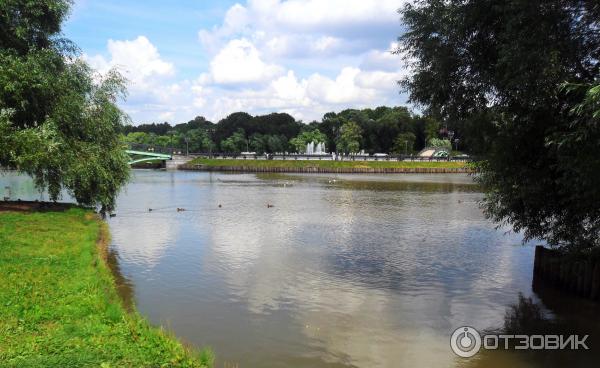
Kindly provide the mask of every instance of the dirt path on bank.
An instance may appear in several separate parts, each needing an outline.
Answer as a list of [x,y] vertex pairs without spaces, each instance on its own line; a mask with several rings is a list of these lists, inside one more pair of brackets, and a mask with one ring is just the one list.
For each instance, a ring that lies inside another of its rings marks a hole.
[[55,202],[26,201],[0,201],[0,212],[5,212],[9,211],[14,212],[29,212],[60,211],[64,211],[77,206],[75,204]]

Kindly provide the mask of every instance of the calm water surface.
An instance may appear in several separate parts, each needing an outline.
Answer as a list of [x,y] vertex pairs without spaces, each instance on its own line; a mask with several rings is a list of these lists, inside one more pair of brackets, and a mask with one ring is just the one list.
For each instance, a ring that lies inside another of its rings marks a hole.
[[[496,227],[483,217],[477,203],[483,196],[467,175],[271,175],[146,171],[135,171],[133,179],[118,201],[117,217],[109,219],[112,236],[112,254],[119,268],[123,293],[130,296],[140,312],[156,324],[163,324],[188,344],[213,347],[218,358],[217,367],[444,367],[460,365],[477,366],[540,366],[572,362],[573,356],[561,354],[558,360],[526,353],[486,354],[468,361],[456,357],[449,348],[449,337],[454,329],[465,324],[482,330],[502,328],[507,309],[517,304],[519,293],[532,298],[551,319],[570,315],[569,327],[597,326],[595,306],[577,302],[551,303],[559,299],[532,292],[533,244],[522,245],[522,236]],[[20,195],[31,192],[26,180],[16,176],[0,178],[1,186],[12,185]],[[583,367],[599,357],[578,354],[574,361]]]

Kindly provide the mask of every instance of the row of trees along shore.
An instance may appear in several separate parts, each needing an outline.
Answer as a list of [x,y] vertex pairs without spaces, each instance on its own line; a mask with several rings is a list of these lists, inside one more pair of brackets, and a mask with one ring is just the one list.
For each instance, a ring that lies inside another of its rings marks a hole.
[[[325,143],[328,152],[355,153],[361,150],[371,154],[379,152],[401,154],[412,153],[430,145],[441,145],[450,146],[450,138],[457,144],[460,132],[453,132],[448,136],[453,127],[443,126],[437,119],[412,113],[405,107],[390,107],[383,106],[373,109],[349,109],[336,113],[332,112],[325,114],[320,122],[315,121],[306,124],[285,113],[274,113],[266,115],[253,116],[244,112],[236,112],[215,123],[211,122],[200,116],[186,123],[171,125],[166,122],[123,127],[124,140],[129,143],[175,148],[191,152],[218,152],[238,153],[244,151],[250,151],[260,153],[291,152],[304,153],[308,142]],[[467,139],[461,146],[469,143]]]

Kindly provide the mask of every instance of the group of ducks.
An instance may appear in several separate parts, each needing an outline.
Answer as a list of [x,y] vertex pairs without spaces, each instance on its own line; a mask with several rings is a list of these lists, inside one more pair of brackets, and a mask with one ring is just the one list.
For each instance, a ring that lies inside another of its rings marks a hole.
[[[176,210],[178,212],[182,212],[187,210],[184,208],[179,208],[179,206]],[[154,209],[150,208],[149,207],[148,212],[152,212],[153,210]],[[221,205],[218,206],[221,207]]]
[[[179,206],[176,210],[178,211],[176,212],[183,212],[187,210],[184,208],[179,208]],[[267,203],[266,206],[268,208],[273,208],[274,206],[273,204]],[[116,217],[116,214],[110,214],[110,217]],[[148,212],[152,212],[153,210],[154,209],[150,208],[149,207]],[[218,208],[222,208],[222,204],[218,204]],[[462,203],[462,200],[458,200],[458,203]]]
[[[184,208],[179,208],[179,207],[175,210],[178,212],[183,212],[187,210]],[[273,208],[274,206],[273,204],[267,203],[266,206],[268,208]],[[149,207],[148,212],[152,212],[153,210],[154,209],[150,208]],[[220,204],[218,204],[218,208],[222,208],[222,205]],[[111,217],[113,217],[112,215]]]

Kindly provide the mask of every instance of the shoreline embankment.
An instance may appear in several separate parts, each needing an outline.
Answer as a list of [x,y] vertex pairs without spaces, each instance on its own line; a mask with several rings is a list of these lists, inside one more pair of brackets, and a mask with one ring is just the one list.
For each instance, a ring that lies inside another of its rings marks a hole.
[[320,174],[324,173],[337,174],[410,174],[418,173],[437,174],[463,174],[475,172],[471,164],[465,162],[447,161],[355,161],[307,160],[251,160],[229,159],[214,159],[198,158],[177,166],[179,170],[195,171],[265,173],[315,173]]
[[213,365],[214,358],[210,350],[199,351],[185,346],[171,333],[160,327],[151,326],[133,307],[127,308],[118,291],[118,284],[109,261],[109,233],[107,223],[91,210],[69,204],[16,201],[0,202],[0,281],[5,287],[0,292],[0,329],[5,334],[0,341],[0,365],[8,367],[37,366],[157,367],[161,366],[207,368]]
[[418,168],[333,168],[311,167],[264,167],[242,166],[217,166],[195,165],[185,164],[178,167],[178,170],[195,171],[222,172],[235,172],[258,173],[318,173],[347,174],[408,174],[420,173],[437,174],[465,174],[474,172],[469,168],[428,168],[424,167]]

